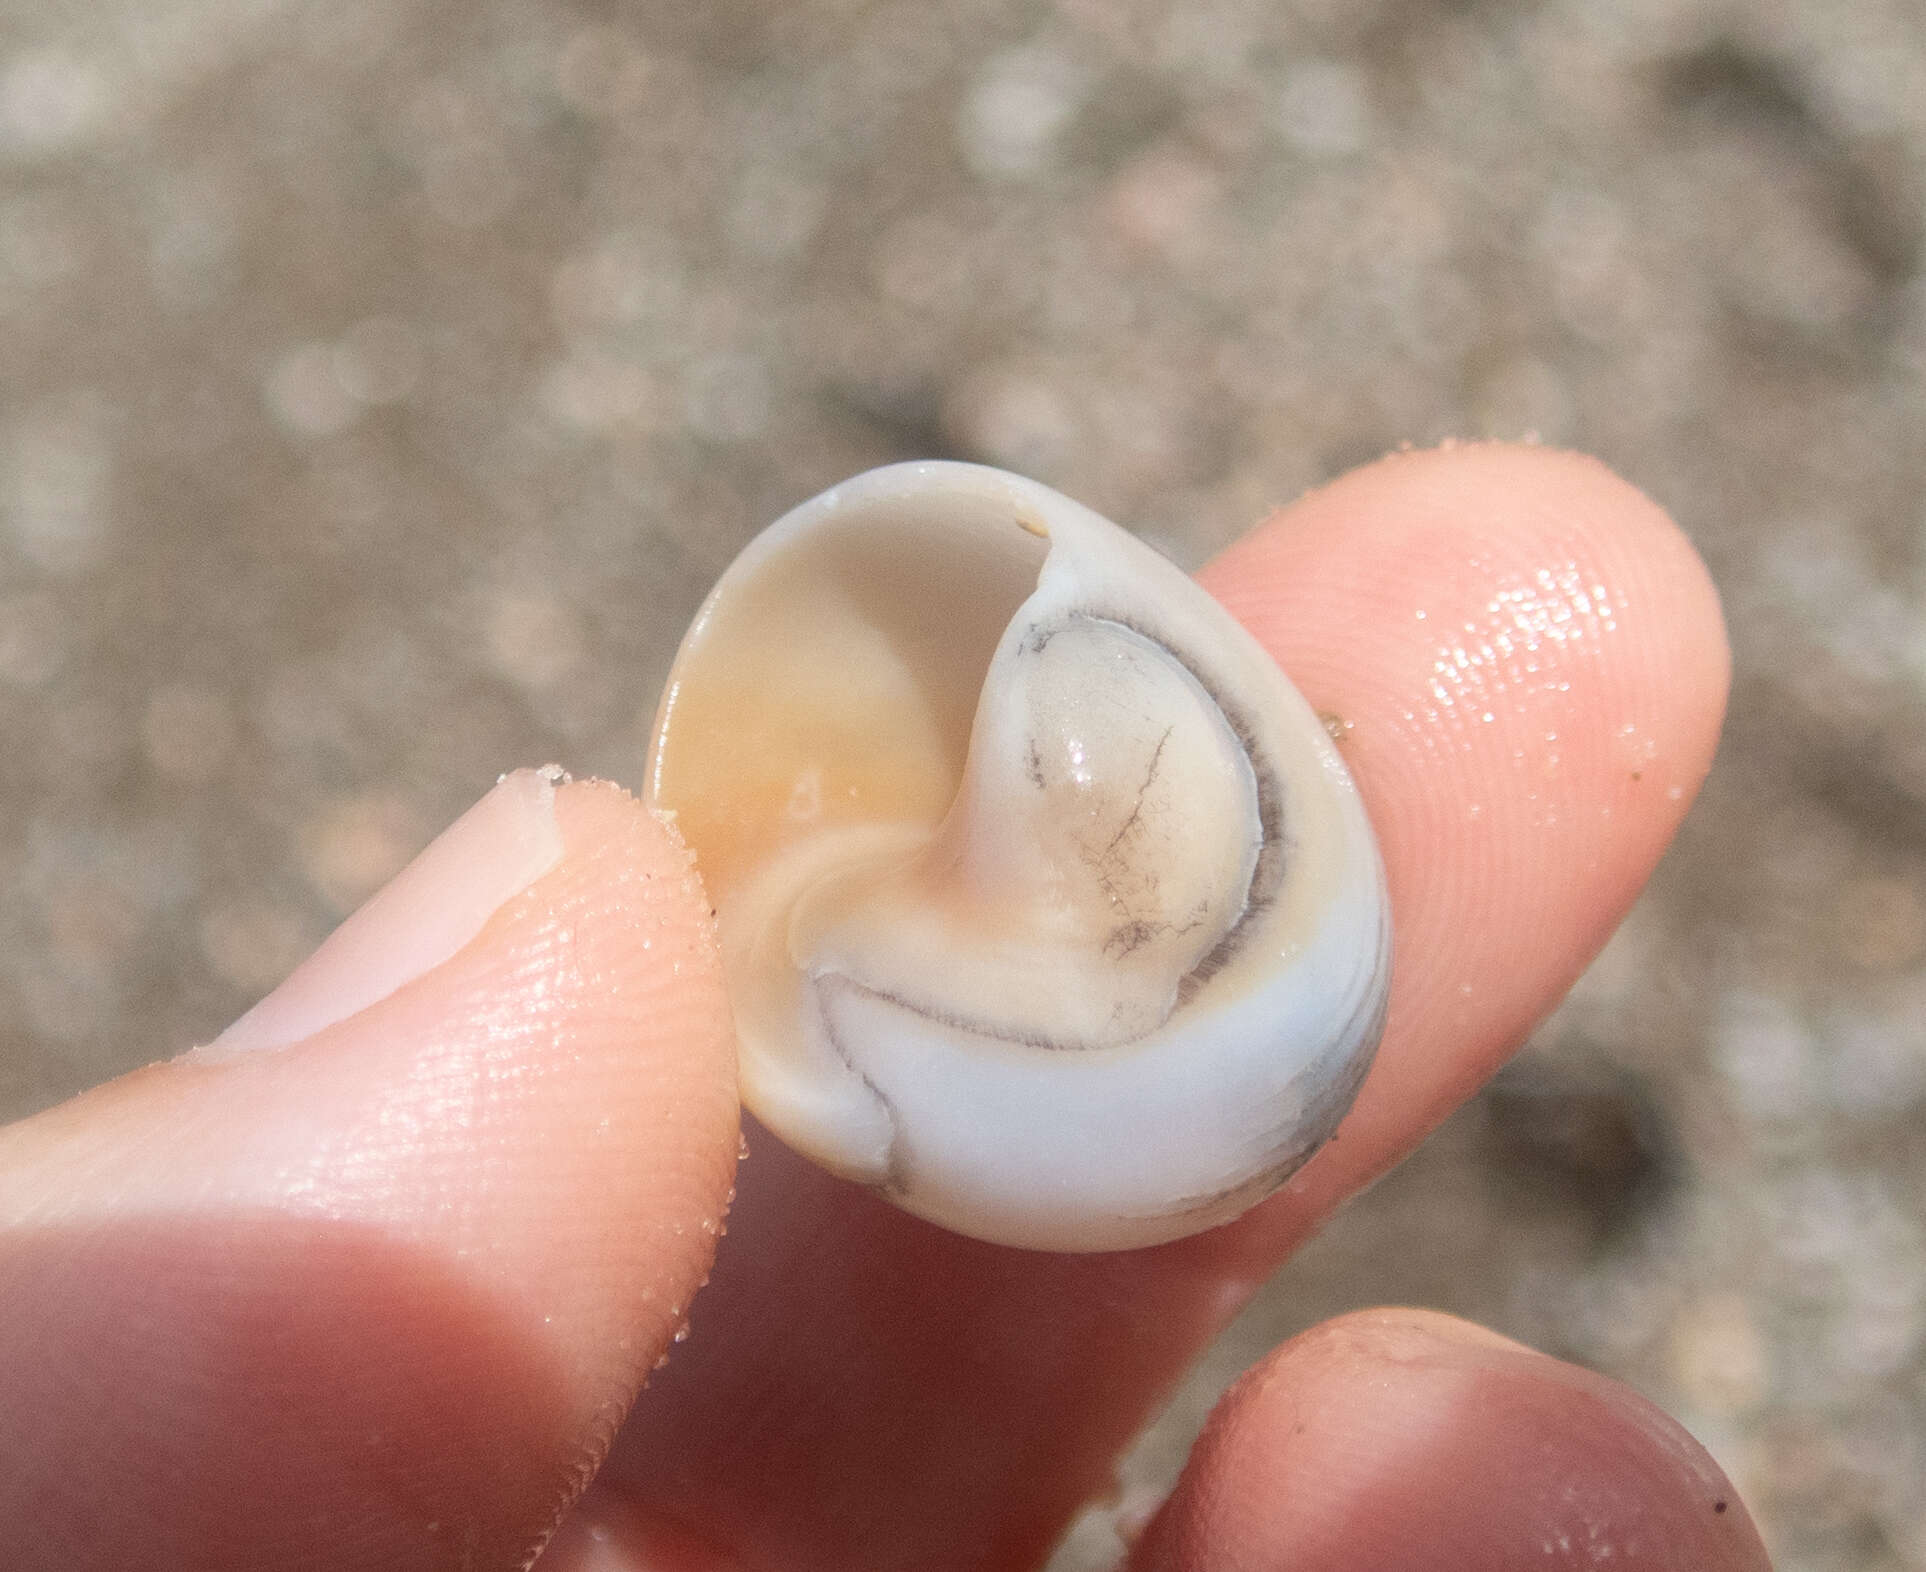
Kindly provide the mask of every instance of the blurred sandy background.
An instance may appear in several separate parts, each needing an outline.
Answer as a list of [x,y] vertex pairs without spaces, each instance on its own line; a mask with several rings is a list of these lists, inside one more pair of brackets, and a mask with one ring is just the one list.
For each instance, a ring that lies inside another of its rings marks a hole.
[[[1267,1343],[1342,1307],[1389,1300],[1444,1306],[1628,1379],[1686,1420],[1733,1471],[1790,1572],[1926,1569],[1926,273],[1926,15],[1915,0],[1303,0],[573,0],[3,0],[0,31],[0,1111],[19,1113],[214,1033],[506,767],[551,759],[634,783],[655,691],[682,625],[711,578],[758,525],[842,474],[892,458],[954,454],[1013,466],[1074,492],[1195,565],[1277,501],[1401,442],[1526,433],[1598,452],[1677,514],[1714,566],[1735,628],[1739,683],[1721,765],[1646,903],[1520,1065],[1320,1239],[1250,1313],[1127,1468],[1127,1505],[1167,1479],[1216,1388]],[[1060,1565],[1101,1565],[1116,1543],[1105,1513],[1081,1525]]]

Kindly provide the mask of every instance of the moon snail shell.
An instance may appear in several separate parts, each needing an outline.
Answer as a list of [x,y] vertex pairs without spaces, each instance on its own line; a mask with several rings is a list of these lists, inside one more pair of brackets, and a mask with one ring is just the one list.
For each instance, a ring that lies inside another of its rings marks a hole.
[[990,468],[932,461],[876,469],[804,503],[758,537],[722,576],[683,642],[658,713],[648,784],[653,804],[674,813],[715,904],[746,1105],[806,1157],[949,1229],[1007,1245],[1082,1252],[1154,1244],[1228,1221],[1280,1185],[1333,1132],[1365,1074],[1381,1031],[1390,969],[1388,900],[1366,813],[1323,725],[1262,648],[1190,577],[1117,526],[1044,486]]

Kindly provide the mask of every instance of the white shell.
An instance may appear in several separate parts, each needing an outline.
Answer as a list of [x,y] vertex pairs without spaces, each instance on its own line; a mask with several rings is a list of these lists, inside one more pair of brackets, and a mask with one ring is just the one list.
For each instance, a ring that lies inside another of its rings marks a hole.
[[1090,510],[1032,481],[975,465],[917,462],[869,472],[802,504],[755,540],[719,581],[682,645],[657,720],[649,788],[655,805],[674,811],[716,906],[747,1105],[807,1157],[950,1229],[1001,1243],[1064,1251],[1155,1244],[1229,1220],[1274,1189],[1332,1133],[1368,1067],[1381,1027],[1389,975],[1389,922],[1381,866],[1365,812],[1323,725],[1254,640],[1180,569]]

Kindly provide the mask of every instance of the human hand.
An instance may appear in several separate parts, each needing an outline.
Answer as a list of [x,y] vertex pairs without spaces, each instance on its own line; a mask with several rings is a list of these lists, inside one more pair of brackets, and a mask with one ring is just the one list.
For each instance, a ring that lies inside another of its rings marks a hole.
[[[542,1572],[733,1568],[1018,1567],[1036,1564],[1164,1392],[1239,1304],[1344,1198],[1394,1163],[1487,1077],[1575,978],[1635,897],[1707,769],[1723,704],[1727,659],[1714,595],[1695,556],[1653,506],[1586,459],[1482,446],[1390,458],[1303,500],[1208,567],[1202,579],[1273,650],[1312,703],[1350,722],[1345,751],[1380,834],[1396,913],[1399,969],[1380,1059],[1338,1137],[1281,1193],[1230,1226],[1148,1251],[1056,1257],[985,1246],[907,1217],[756,1136],[712,1283],[700,1294],[737,1166],[737,1120],[727,1018],[703,895],[668,833],[614,788],[511,776],[221,1041],[0,1131],[0,1515],[15,1568],[392,1569],[521,1566],[602,1464],[542,1560]],[[1623,1568],[1764,1568],[1744,1506],[1685,1432],[1623,1388],[1444,1317],[1401,1311],[1347,1317],[1286,1344],[1228,1395],[1133,1566],[1484,1569],[1603,1559]]]

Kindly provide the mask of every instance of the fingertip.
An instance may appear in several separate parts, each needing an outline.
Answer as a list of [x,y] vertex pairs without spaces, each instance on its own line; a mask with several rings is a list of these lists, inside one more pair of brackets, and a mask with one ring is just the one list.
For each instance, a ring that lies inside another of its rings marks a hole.
[[1640,892],[1709,770],[1723,711],[1730,664],[1716,590],[1688,539],[1655,503],[1590,457],[1540,448],[1481,444],[1399,454],[1347,475],[1292,505],[1210,565],[1201,578],[1275,655],[1312,703],[1341,720],[1342,750],[1373,817],[1391,885],[1396,953],[1391,1014],[1381,1055],[1343,1137],[1299,1178],[1293,1229],[1384,1168],[1484,1080],[1581,973]]
[[1453,1318],[1419,1310],[1365,1311],[1328,1322],[1283,1345],[1232,1389],[1213,1416],[1174,1494],[1148,1530],[1131,1563],[1136,1572],[1175,1572],[1192,1567],[1254,1572],[1287,1567],[1296,1572],[1492,1572],[1566,1564],[1608,1564],[1633,1572],[1764,1572],[1770,1563],[1745,1508],[1714,1461],[1677,1423],[1629,1389]]

